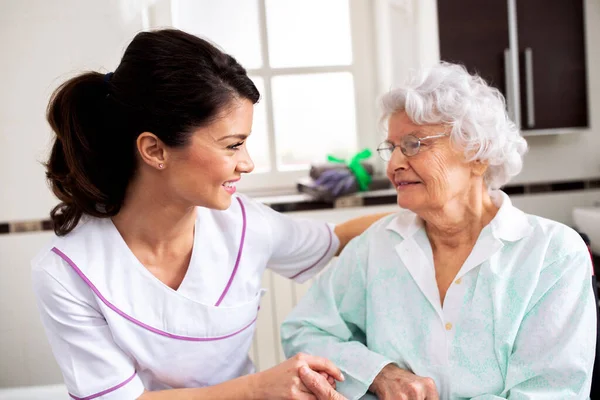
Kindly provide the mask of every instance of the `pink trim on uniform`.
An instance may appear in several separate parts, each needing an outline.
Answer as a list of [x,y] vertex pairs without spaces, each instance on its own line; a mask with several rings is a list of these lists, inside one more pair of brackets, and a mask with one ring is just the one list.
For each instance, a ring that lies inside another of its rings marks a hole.
[[86,397],[79,397],[72,395],[74,394],[69,393],[70,397],[76,400],[89,400],[94,399],[109,393],[118,389],[124,386],[130,382],[136,375],[136,372],[134,371],[133,375],[127,379],[123,382],[113,387],[97,393]]
[[291,277],[290,278],[290,279],[294,279],[319,264],[328,253],[331,248],[332,242],[333,242],[331,229],[330,229],[328,225],[327,227],[329,234],[329,244],[325,252],[315,263]]
[[237,199],[241,207],[242,214],[243,220],[242,233],[238,253],[235,265],[231,275],[225,288],[218,300],[215,304],[215,306],[219,306],[229,290],[235,276],[237,272],[243,249],[245,240],[246,228],[246,224],[247,222],[246,217],[245,208],[240,198],[239,197],[235,199]]
[[160,335],[174,339],[188,341],[196,341],[200,342],[221,340],[229,338],[238,334],[250,327],[256,321],[257,317],[254,318],[249,324],[235,332],[224,336],[209,338],[203,338],[183,336],[172,334],[152,327],[130,316],[122,311],[106,299],[70,258],[61,251],[55,247],[50,250],[55,253],[71,266],[80,277],[90,288],[101,301],[108,307],[124,318],[143,328]]

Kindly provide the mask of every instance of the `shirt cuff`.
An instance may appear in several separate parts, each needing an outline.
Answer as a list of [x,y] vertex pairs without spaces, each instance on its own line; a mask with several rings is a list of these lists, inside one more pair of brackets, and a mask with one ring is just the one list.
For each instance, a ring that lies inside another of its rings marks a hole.
[[71,399],[80,400],[90,400],[94,399],[109,400],[132,399],[136,399],[142,395],[145,390],[145,388],[136,372],[134,375],[117,385],[99,392],[81,397],[68,392]]
[[376,377],[386,365],[393,363],[393,361],[377,353],[370,351],[365,346],[363,354],[358,354],[349,361],[348,365],[340,365],[345,363],[338,364],[344,374],[345,380],[337,384],[337,390],[350,400],[359,399],[366,393]]
[[332,235],[332,242],[331,251],[334,257],[337,252],[340,246],[340,241],[338,237],[335,233],[335,229],[337,225],[333,223],[327,223],[327,225]]

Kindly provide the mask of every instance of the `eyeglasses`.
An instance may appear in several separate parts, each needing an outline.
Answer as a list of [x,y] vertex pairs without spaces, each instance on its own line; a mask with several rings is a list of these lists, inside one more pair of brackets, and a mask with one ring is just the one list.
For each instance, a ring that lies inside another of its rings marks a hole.
[[449,135],[445,133],[420,138],[413,134],[409,134],[402,137],[398,146],[386,140],[378,146],[377,151],[382,159],[388,162],[391,158],[394,150],[398,147],[405,156],[409,157],[414,156],[419,153],[422,141],[424,140],[438,138]]

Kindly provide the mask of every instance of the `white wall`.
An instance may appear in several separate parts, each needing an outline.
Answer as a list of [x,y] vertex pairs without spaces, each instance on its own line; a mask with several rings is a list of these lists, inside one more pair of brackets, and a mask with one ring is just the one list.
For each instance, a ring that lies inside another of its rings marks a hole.
[[[139,2],[131,0],[0,0],[0,109],[0,204],[0,222],[46,218],[55,201],[44,181],[44,170],[39,162],[44,160],[49,149],[50,133],[44,114],[49,95],[59,83],[79,71],[89,69],[108,71],[115,68],[126,45],[142,27]],[[61,377],[50,351],[35,308],[31,287],[29,261],[43,244],[52,238],[50,233],[0,235],[0,387],[24,385],[45,384],[60,382]]]
[[2,152],[0,163],[0,221],[45,218],[55,201],[47,188],[44,178],[44,170],[39,161],[45,160],[50,142],[50,131],[44,115],[49,96],[54,88],[67,78],[80,71],[90,69],[108,72],[116,67],[125,46],[142,27],[138,1],[126,0],[51,0],[2,0],[0,5],[0,80],[2,89],[0,93],[0,148]]
[[42,234],[19,234],[0,236],[0,387],[37,385],[55,383],[61,381],[61,376],[52,355],[38,315],[31,287],[29,260],[52,236],[51,232]]

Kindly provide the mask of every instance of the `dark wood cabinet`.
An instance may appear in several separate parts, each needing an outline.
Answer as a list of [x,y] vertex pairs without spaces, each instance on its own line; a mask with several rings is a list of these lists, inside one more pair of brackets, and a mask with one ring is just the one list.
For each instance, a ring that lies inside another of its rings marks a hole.
[[501,90],[506,95],[506,85],[504,61],[504,50],[509,48],[508,14],[505,1],[457,0],[438,0],[438,9],[440,54],[442,60],[462,64],[472,73],[477,73],[489,83]]
[[572,0],[519,0],[517,4],[517,19],[520,68],[521,95],[522,113],[521,126],[527,129],[548,129],[558,127],[584,127],[588,125],[587,90],[583,6],[582,1]]
[[506,96],[509,110],[513,117],[518,116],[521,128],[529,134],[574,128],[584,128],[588,126],[587,88],[583,0],[438,0],[438,11],[440,54],[442,60],[464,64],[470,72],[476,72]]

